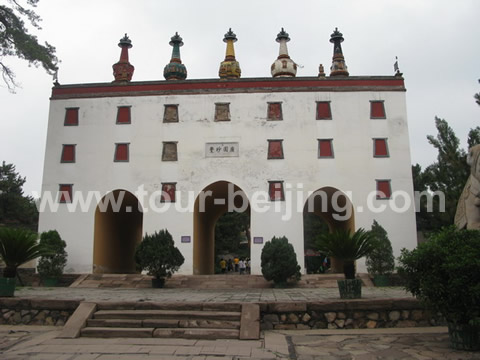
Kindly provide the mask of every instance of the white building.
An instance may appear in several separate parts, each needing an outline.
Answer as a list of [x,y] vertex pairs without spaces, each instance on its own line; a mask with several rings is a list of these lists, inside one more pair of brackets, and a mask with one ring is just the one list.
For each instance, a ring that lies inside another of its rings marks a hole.
[[[277,39],[280,43],[280,55],[272,66],[272,78],[240,78],[240,68],[233,51],[234,33],[226,33],[227,53],[220,69],[220,79],[200,80],[185,80],[186,70],[180,60],[181,38],[177,35],[172,38],[173,52],[172,61],[165,69],[166,81],[130,82],[134,69],[128,62],[128,48],[132,46],[127,36],[121,40],[122,56],[114,67],[115,79],[114,83],[59,85],[52,88],[42,193],[44,205],[50,194],[54,199],[40,214],[40,231],[56,229],[67,243],[69,258],[68,268],[76,272],[135,272],[133,253],[143,234],[167,228],[186,260],[179,273],[187,274],[210,274],[214,267],[214,226],[218,218],[229,209],[228,191],[238,194],[230,206],[242,207],[241,194],[245,197],[244,209],[250,212],[251,253],[252,273],[260,274],[260,256],[263,245],[274,236],[286,236],[295,248],[300,266],[304,265],[303,213],[311,203],[310,210],[323,217],[331,228],[368,229],[376,219],[387,231],[397,257],[403,247],[416,247],[416,233],[404,80],[398,72],[395,76],[349,76],[340,45],[343,36],[336,30],[332,35],[334,54],[330,77],[325,75],[321,65],[319,77],[295,77],[296,65],[289,57],[286,46],[288,35],[282,30]],[[119,211],[99,205],[100,200],[117,199],[124,195]]]

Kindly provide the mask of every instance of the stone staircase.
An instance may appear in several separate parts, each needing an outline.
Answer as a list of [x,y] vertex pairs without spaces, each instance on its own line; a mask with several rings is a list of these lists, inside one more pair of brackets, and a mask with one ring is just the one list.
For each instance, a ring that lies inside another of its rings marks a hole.
[[[272,288],[272,283],[267,281],[260,275],[249,275],[223,274],[221,275],[175,275],[165,281],[165,288],[215,289],[239,289]],[[151,288],[151,277],[146,275],[136,274],[86,274],[81,276],[70,286],[81,288]],[[301,280],[294,286],[301,288],[337,288],[337,279],[344,279],[344,274],[313,274],[311,275],[302,275]],[[365,286],[373,286],[367,274],[358,274],[363,281]]]
[[159,304],[155,303],[82,303],[68,321],[59,337],[64,338],[88,337],[105,338],[176,338],[199,339],[258,339],[260,331],[260,312],[258,304],[246,304],[226,303],[222,304],[184,303]]

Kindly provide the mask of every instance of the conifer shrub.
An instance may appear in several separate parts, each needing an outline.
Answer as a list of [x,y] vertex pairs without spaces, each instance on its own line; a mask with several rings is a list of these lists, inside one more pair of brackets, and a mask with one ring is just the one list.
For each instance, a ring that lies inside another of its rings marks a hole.
[[40,240],[39,244],[51,252],[47,255],[43,255],[40,259],[37,268],[38,273],[43,277],[56,278],[61,277],[62,274],[67,262],[66,242],[62,240],[59,234],[56,230],[51,230],[47,232],[43,232],[40,236]]
[[386,230],[374,220],[370,233],[372,235],[375,245],[373,249],[366,257],[366,264],[368,273],[375,275],[387,275],[392,273],[395,267],[395,260],[391,243],[388,237]]
[[137,265],[140,269],[145,270],[151,275],[160,280],[171,277],[173,273],[177,271],[184,262],[184,258],[179,249],[175,245],[171,234],[165,229],[151,235],[147,234],[144,236],[142,242],[137,246],[135,254],[135,260]]
[[300,267],[298,264],[296,254],[293,247],[285,236],[281,237],[273,237],[271,241],[266,242],[262,250],[261,257],[261,267],[264,278],[268,281],[272,280],[275,286],[280,287],[286,286],[289,279],[296,281],[301,279]]

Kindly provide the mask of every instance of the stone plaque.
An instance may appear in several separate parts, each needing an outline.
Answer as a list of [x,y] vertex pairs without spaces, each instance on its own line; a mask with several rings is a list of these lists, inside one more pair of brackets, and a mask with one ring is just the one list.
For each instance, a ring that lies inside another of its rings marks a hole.
[[226,142],[222,143],[205,143],[205,153],[207,158],[218,157],[239,157],[239,143],[235,142]]

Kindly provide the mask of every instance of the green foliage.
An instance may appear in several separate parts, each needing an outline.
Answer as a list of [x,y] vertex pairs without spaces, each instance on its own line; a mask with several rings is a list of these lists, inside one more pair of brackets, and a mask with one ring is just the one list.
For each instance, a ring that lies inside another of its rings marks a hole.
[[50,250],[41,245],[37,241],[38,235],[28,230],[12,228],[0,228],[0,258],[5,264],[5,268],[2,276],[11,278],[16,277],[17,269],[19,266],[38,257],[50,254]]
[[[426,197],[422,197],[419,210],[416,214],[417,218],[417,229],[425,232],[436,231],[445,226],[448,226],[454,222],[456,206],[470,173],[470,167],[466,162],[466,151],[460,148],[460,142],[446,120],[436,117],[435,122],[438,133],[436,137],[431,135],[427,136],[429,143],[433,145],[438,151],[437,161],[428,166],[423,172],[419,164],[412,167],[412,173],[415,191],[419,191],[442,192],[445,196],[445,208],[443,212],[439,205],[439,197],[435,196],[433,199],[433,211],[428,212]],[[480,143],[480,126],[469,130],[467,142],[469,147]]]
[[222,216],[218,220],[215,227],[215,258],[219,259],[226,254],[234,254],[243,257],[249,257],[248,247],[241,244],[241,241],[244,240],[245,235],[249,237],[250,217],[247,211],[242,213],[236,212],[227,212]]
[[317,246],[320,251],[328,256],[341,260],[344,264],[344,273],[346,279],[355,279],[355,261],[371,253],[376,245],[375,241],[371,233],[361,228],[352,233],[351,231],[343,229],[337,229],[331,233],[320,235],[317,241]]
[[292,278],[297,281],[301,278],[300,267],[297,261],[296,254],[293,247],[285,236],[281,237],[273,237],[271,241],[267,241],[262,249],[261,258],[261,262],[262,274],[267,281],[273,280],[276,286],[286,286],[287,280]]
[[23,176],[23,178],[17,173],[13,164],[6,164],[4,161],[0,167],[0,226],[3,225],[13,227],[24,227],[33,231],[37,229],[38,223],[38,212],[33,198],[28,196],[24,196],[22,188],[26,180]]
[[304,222],[304,250],[312,249],[316,249],[315,243],[318,236],[323,233],[328,233],[329,229],[327,224],[322,217],[310,212],[304,212],[303,218]]
[[374,249],[366,257],[366,265],[369,273],[375,275],[383,275],[392,273],[395,267],[395,261],[392,246],[385,229],[374,220],[370,232],[373,237],[375,244]]
[[63,273],[64,268],[67,262],[66,242],[62,240],[59,234],[55,229],[47,232],[43,232],[40,237],[40,244],[51,251],[51,255],[45,255],[40,258],[37,268],[38,273],[43,277],[60,277]]
[[433,310],[441,313],[450,321],[465,324],[480,319],[480,231],[474,230],[458,230],[453,225],[430,236],[428,241],[420,244],[416,249],[412,250],[403,249],[399,259],[400,265],[398,269],[399,273],[405,280],[405,288],[418,298],[425,302]]
[[135,260],[137,264],[142,270],[146,270],[149,274],[159,279],[171,277],[173,273],[177,271],[184,262],[184,257],[175,245],[172,237],[168,230],[161,230],[160,232],[156,232],[152,235],[146,234],[141,242],[137,247],[135,254]]
[[32,65],[37,66],[42,65],[48,74],[52,75],[56,72],[58,60],[55,54],[55,48],[49,44],[41,45],[38,41],[37,37],[29,33],[24,21],[25,18],[31,25],[37,29],[41,29],[39,25],[40,18],[30,7],[36,7],[39,0],[26,0],[26,6],[22,6],[20,0],[8,0],[10,6],[4,5],[0,5],[0,66],[4,81],[7,85],[10,91],[14,92],[14,88],[18,86],[15,81],[15,75],[11,68],[3,62],[3,57],[12,56],[27,60]]

